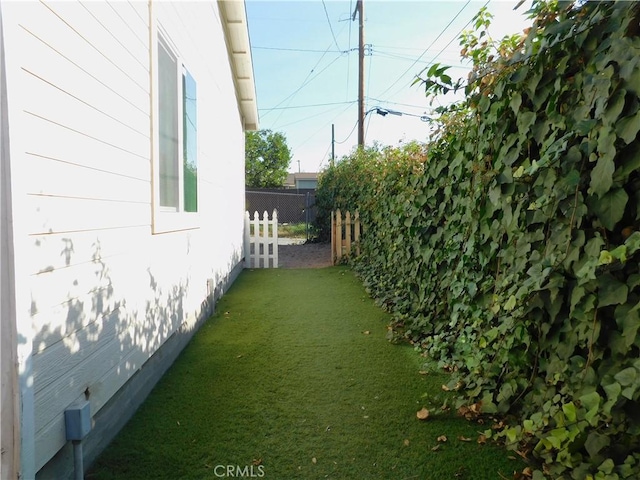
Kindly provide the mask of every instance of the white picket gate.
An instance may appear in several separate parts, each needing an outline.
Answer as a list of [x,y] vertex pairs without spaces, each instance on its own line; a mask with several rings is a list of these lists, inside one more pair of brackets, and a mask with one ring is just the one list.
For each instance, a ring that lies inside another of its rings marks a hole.
[[261,220],[257,211],[254,212],[253,219],[250,219],[250,215],[248,211],[245,212],[244,244],[245,258],[245,268],[278,268],[278,225],[277,210],[274,209],[271,221],[267,211],[263,212],[263,217]]

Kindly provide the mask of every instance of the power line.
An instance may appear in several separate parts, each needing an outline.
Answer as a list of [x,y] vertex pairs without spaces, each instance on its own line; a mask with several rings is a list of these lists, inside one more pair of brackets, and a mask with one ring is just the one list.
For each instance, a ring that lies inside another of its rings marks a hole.
[[[409,61],[414,61],[414,57],[410,57],[377,50],[374,48],[373,52],[375,56],[396,60]],[[448,63],[453,64],[460,61],[460,58],[454,60],[442,59],[440,60]],[[469,71],[472,67],[465,65],[451,65],[457,68],[469,69]],[[420,61],[416,63],[427,65],[431,65],[432,61]],[[435,56],[438,57],[443,53],[444,49]]]
[[[464,30],[473,20],[473,18],[463,26],[460,30],[440,51],[437,55],[433,57],[429,64],[432,64],[444,51],[455,39],[459,38],[460,35]],[[489,4],[491,0],[487,0],[487,1],[482,8],[484,8]]]
[[[335,106],[333,107],[328,109],[322,112],[317,113],[301,119],[280,126],[279,128],[283,128],[292,125],[301,123],[311,119],[328,113],[334,110],[336,110],[341,107],[339,106]],[[348,105],[347,108],[348,109],[351,105]]]
[[383,100],[372,97],[369,97],[369,99],[379,103],[386,103],[390,104],[403,106],[417,108],[424,108],[424,106],[418,105],[407,104],[403,103],[395,102],[387,100]]
[[[371,76],[372,78],[371,72],[373,60],[373,58],[372,57],[369,61],[369,67],[367,83],[367,88],[366,97],[364,98],[369,98],[370,87],[371,81]],[[367,122],[363,140],[367,138],[366,137],[368,130],[370,122],[370,117]]]
[[356,121],[351,131],[345,139],[341,141],[335,141],[335,143],[340,144],[342,144],[346,142],[351,136],[354,132],[356,128],[358,125],[358,121]]
[[[320,58],[316,64],[311,70],[303,82],[298,88],[279,103],[275,106],[278,107],[288,100],[291,101],[299,91],[303,89],[307,85],[321,74],[336,61],[341,57],[338,56],[332,61],[328,64],[319,72],[315,76],[311,77],[317,67],[325,56],[326,51]],[[274,121],[274,125],[280,117],[279,115]],[[270,111],[265,114],[266,117],[270,112]]]
[[276,110],[297,109],[308,108],[328,106],[337,105],[352,104],[357,102],[355,100],[353,101],[338,102],[326,103],[316,104],[302,105],[282,107],[262,108],[257,109],[260,110],[267,110],[265,111]]
[[[295,146],[294,149],[295,150],[299,148],[305,144],[314,137],[320,132],[326,129],[327,126],[332,123],[335,123],[335,119],[342,115],[348,110],[351,105],[350,105],[335,116],[328,122],[323,125],[303,141]],[[332,109],[331,109],[323,113],[329,113]]]
[[328,13],[327,8],[325,2],[325,0],[322,0],[322,3],[327,21],[329,25],[330,31],[337,49],[340,50],[340,48],[338,45],[332,26]]
[[[349,94],[350,67],[350,63],[351,62],[347,61],[347,79],[346,83],[348,84],[346,86],[347,98]],[[348,22],[349,26],[348,39],[348,51],[351,51],[351,28],[352,22],[350,19]],[[349,12],[353,12],[352,3],[353,0],[350,0],[349,5]]]
[[379,95],[381,97],[394,87],[420,60],[433,46],[436,42],[459,16],[469,4],[471,0],[467,0],[467,1],[453,18],[449,22],[433,41],[420,55],[390,86]]
[[319,172],[332,146],[331,143],[329,146],[322,157],[317,169]]
[[339,49],[335,51],[327,50],[312,49],[292,48],[277,47],[261,46],[253,46],[252,44],[252,49],[264,50],[283,51],[299,52],[310,53],[339,53],[343,54],[348,52],[346,51],[342,51]]

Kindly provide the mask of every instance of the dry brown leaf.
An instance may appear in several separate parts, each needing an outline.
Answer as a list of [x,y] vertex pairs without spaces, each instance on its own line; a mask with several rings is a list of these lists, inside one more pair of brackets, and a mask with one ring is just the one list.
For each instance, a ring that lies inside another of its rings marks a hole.
[[462,436],[463,435],[457,436],[458,440],[465,442],[470,442],[471,440],[471,438]]
[[311,461],[312,461],[313,464],[317,464],[317,460],[316,457],[313,457]]
[[494,430],[498,430],[502,429],[504,425],[503,421],[501,421],[498,423],[493,424],[491,428]]
[[527,467],[523,469],[522,474],[524,476],[530,478],[533,476],[533,472],[531,468],[532,467]]
[[443,391],[447,392],[451,390],[448,386],[443,384],[441,387],[441,388]]
[[366,331],[361,332],[365,335],[369,335],[371,332],[368,330]]
[[447,438],[445,435],[440,435],[442,436],[438,436],[437,439],[438,442],[447,442],[448,439]]
[[403,443],[404,443],[405,446],[409,446],[410,444],[410,443],[409,439],[405,439]]
[[481,433],[478,437],[477,442],[479,444],[485,444],[487,440],[487,439],[486,435],[482,434]]
[[427,420],[429,417],[429,410],[425,408],[423,408],[416,413],[416,417],[420,420]]
[[437,445],[431,448],[432,451],[436,451],[440,449],[440,444]]
[[262,459],[260,458],[256,459],[253,459],[252,464],[256,466],[258,466],[262,464]]
[[429,373],[428,371],[422,370],[418,372],[421,375],[428,375]]

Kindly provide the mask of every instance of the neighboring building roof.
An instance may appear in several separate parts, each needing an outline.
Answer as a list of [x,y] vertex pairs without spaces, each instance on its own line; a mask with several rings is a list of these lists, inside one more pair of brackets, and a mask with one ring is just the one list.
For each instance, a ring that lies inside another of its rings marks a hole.
[[244,0],[218,0],[232,69],[234,76],[234,82],[236,86],[236,94],[245,130],[258,130],[258,119],[257,102],[252,60],[245,4]]
[[293,173],[295,179],[298,180],[317,180],[318,176],[317,172],[302,172],[298,173]]
[[289,173],[285,182],[284,186],[290,188],[297,188],[300,181],[316,181],[317,183],[319,173],[315,172],[300,172],[298,173]]

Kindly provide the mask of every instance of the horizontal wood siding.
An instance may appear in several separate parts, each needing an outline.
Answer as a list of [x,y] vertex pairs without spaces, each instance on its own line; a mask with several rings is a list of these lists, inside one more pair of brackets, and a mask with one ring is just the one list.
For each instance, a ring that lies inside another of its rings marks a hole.
[[[27,183],[26,213],[32,255],[28,262],[31,275],[34,370],[36,444],[36,470],[43,466],[65,443],[63,410],[88,394],[95,413],[148,358],[175,325],[160,318],[145,320],[144,299],[149,296],[149,255],[151,210],[150,139],[150,86],[147,6],[141,10],[129,3],[32,2],[23,8],[19,30],[21,47],[20,84],[27,94],[20,97],[24,126],[34,134],[35,140],[24,145],[24,161],[33,175]],[[155,329],[163,332],[155,335],[153,344],[145,337]]]
[[244,197],[244,137],[226,45],[216,2],[154,2],[153,7],[158,23],[198,84],[198,139],[199,217],[197,229],[152,236],[151,92],[149,35],[150,23],[148,2],[43,2],[14,3],[9,17],[18,24],[10,44],[20,51],[11,73],[20,85],[11,95],[11,101],[19,103],[20,123],[29,134],[19,137],[20,162],[24,167],[24,192],[20,202],[27,227],[26,256],[19,264],[28,268],[30,295],[29,313],[34,332],[33,351],[36,471],[44,467],[65,444],[64,410],[87,395],[94,416],[171,336],[192,331],[213,288],[224,284],[242,258]]

